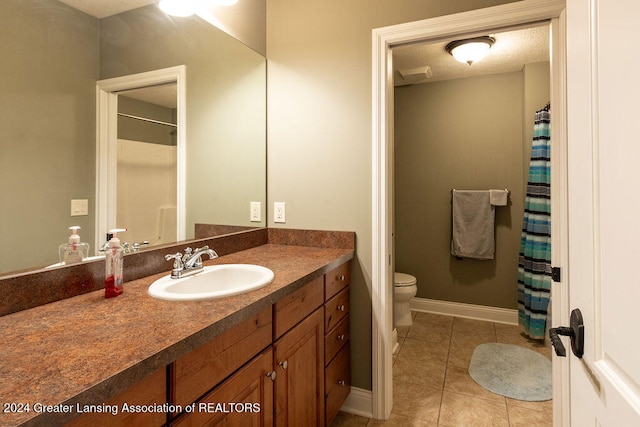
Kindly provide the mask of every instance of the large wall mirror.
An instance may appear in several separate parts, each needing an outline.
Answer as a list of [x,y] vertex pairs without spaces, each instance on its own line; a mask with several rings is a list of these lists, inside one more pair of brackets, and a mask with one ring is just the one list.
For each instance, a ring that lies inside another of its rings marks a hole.
[[[195,223],[258,227],[266,226],[266,63],[262,55],[198,16],[174,19],[161,12],[154,3],[108,16],[94,16],[56,0],[3,0],[0,5],[0,54],[3,60],[0,82],[0,109],[2,113],[4,134],[0,142],[1,206],[0,213],[0,276],[19,271],[29,271],[58,262],[58,246],[68,240],[70,226],[79,225],[82,240],[90,244],[92,255],[104,242],[103,232],[96,227],[99,216],[106,215],[98,205],[99,186],[96,178],[103,153],[99,151],[97,117],[99,112],[97,82],[178,67],[184,69],[184,109],[151,101],[144,92],[155,85],[145,84],[117,93],[120,113],[117,127],[128,127],[139,116],[165,122],[156,128],[167,142],[153,139],[152,146],[126,145],[137,156],[116,186],[129,192],[145,190],[144,179],[152,177],[159,167],[177,170],[171,156],[179,157],[178,133],[184,132],[183,191],[168,189],[177,199],[163,200],[148,213],[142,207],[122,225],[117,218],[106,226],[128,227],[131,233],[130,241],[147,240],[168,243],[171,238],[193,238]],[[154,132],[129,130],[122,140],[142,142]],[[262,221],[252,222],[250,218],[250,202],[261,202],[263,209]],[[137,233],[141,224],[152,224],[156,234]],[[177,221],[181,211],[184,232],[165,223]],[[137,167],[141,160],[152,160],[151,164]],[[175,120],[183,113],[182,130]],[[169,229],[176,229],[175,237],[170,237]],[[116,195],[122,200],[132,194]],[[121,240],[129,241],[126,232]]]

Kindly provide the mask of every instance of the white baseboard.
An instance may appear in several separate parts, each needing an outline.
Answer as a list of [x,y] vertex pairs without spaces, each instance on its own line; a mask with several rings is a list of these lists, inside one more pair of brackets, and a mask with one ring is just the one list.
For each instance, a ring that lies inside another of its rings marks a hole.
[[373,418],[372,397],[372,391],[351,386],[350,393],[341,408],[341,411],[360,416],[368,418]]
[[410,307],[412,311],[424,312],[447,315],[494,322],[499,323],[518,325],[518,311],[513,309],[508,309],[470,304],[444,301],[434,300],[415,297],[410,302]]

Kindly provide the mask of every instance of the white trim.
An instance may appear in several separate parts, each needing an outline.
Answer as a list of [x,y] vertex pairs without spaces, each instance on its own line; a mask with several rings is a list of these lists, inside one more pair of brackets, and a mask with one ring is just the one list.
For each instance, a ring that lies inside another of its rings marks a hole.
[[372,329],[372,411],[374,419],[388,419],[391,413],[393,399],[392,374],[392,347],[389,339],[392,329],[392,295],[391,242],[392,244],[390,209],[391,209],[390,188],[388,173],[390,168],[388,156],[392,134],[387,127],[389,123],[393,129],[392,109],[388,98],[393,95],[392,75],[390,70],[392,55],[389,45],[384,39],[385,34],[373,29],[373,79],[373,115],[372,180],[373,187],[372,202]]
[[368,418],[372,418],[372,393],[371,391],[351,386],[350,393],[344,403],[340,410],[349,413]]
[[410,302],[411,311],[425,312],[486,321],[505,324],[518,325],[518,311],[515,309],[509,309],[463,303],[435,300],[415,297]]
[[[551,140],[553,145],[551,167],[551,202],[552,206],[551,221],[553,229],[561,232],[552,232],[552,266],[564,266],[561,283],[552,283],[551,326],[563,325],[570,316],[568,284],[566,280],[568,276],[568,213],[567,174],[568,170],[567,141],[567,106],[566,83],[567,66],[566,37],[566,12],[563,10],[558,17],[551,20],[551,105],[552,126],[551,131]],[[554,357],[552,361],[553,405],[553,422],[555,426],[571,425],[570,418],[570,372],[567,358]],[[554,144],[554,141],[565,141],[561,144]]]
[[103,242],[108,229],[118,226],[127,226],[122,224],[115,224],[116,194],[116,159],[117,123],[117,92],[132,89],[172,82],[177,82],[177,193],[176,197],[177,205],[177,240],[185,240],[186,232],[186,209],[185,200],[186,178],[186,66],[182,65],[173,67],[97,81],[96,86],[97,111],[96,115],[97,125],[96,148],[97,152],[96,161],[96,250],[98,250]]
[[593,364],[596,375],[606,379],[616,392],[621,396],[623,401],[637,414],[640,414],[640,390],[635,381],[629,377],[626,371],[621,367],[615,363],[615,361],[605,355],[605,358],[594,362]]
[[[392,217],[390,213],[391,194],[388,159],[393,146],[392,95],[393,97],[391,47],[412,42],[433,40],[504,28],[556,18],[560,18],[561,24],[551,28],[559,34],[558,42],[564,45],[566,38],[564,20],[565,0],[524,0],[518,2],[441,17],[386,27],[372,30],[372,64],[372,286],[372,412],[375,419],[387,419],[391,411],[392,399],[391,354],[392,309],[391,282],[392,269],[391,234]],[[560,399],[554,399],[554,420],[557,420],[556,411],[561,411],[565,420],[568,415],[568,383],[566,379],[567,365],[556,365],[560,371],[553,381],[560,381]],[[564,88],[564,81],[559,81],[552,87],[551,102],[559,108],[566,108],[566,95],[560,87]],[[564,292],[554,295],[554,306],[558,310],[563,310],[568,301]],[[552,69],[565,67],[565,49],[559,53],[559,64],[552,60]],[[551,79],[562,79],[563,75],[554,71]],[[559,202],[562,207],[566,207],[566,194]]]

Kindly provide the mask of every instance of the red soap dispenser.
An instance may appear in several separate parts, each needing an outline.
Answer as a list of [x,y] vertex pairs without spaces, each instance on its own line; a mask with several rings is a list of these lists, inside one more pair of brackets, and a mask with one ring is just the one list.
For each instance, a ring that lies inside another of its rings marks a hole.
[[108,248],[106,252],[106,256],[105,263],[106,267],[105,276],[105,298],[110,298],[115,297],[123,293],[123,250],[120,245],[120,241],[116,234],[119,232],[124,232],[128,229],[113,229],[108,232],[112,234],[112,236],[108,243]]

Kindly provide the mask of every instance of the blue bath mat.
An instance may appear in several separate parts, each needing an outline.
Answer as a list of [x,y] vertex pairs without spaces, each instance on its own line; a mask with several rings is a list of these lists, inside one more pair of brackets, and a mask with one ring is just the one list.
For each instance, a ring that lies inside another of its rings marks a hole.
[[486,343],[476,347],[473,353],[469,368],[469,374],[480,386],[494,393],[511,398],[526,401],[543,401],[552,399],[552,373],[551,362],[544,356],[534,351],[519,346],[497,343]]

